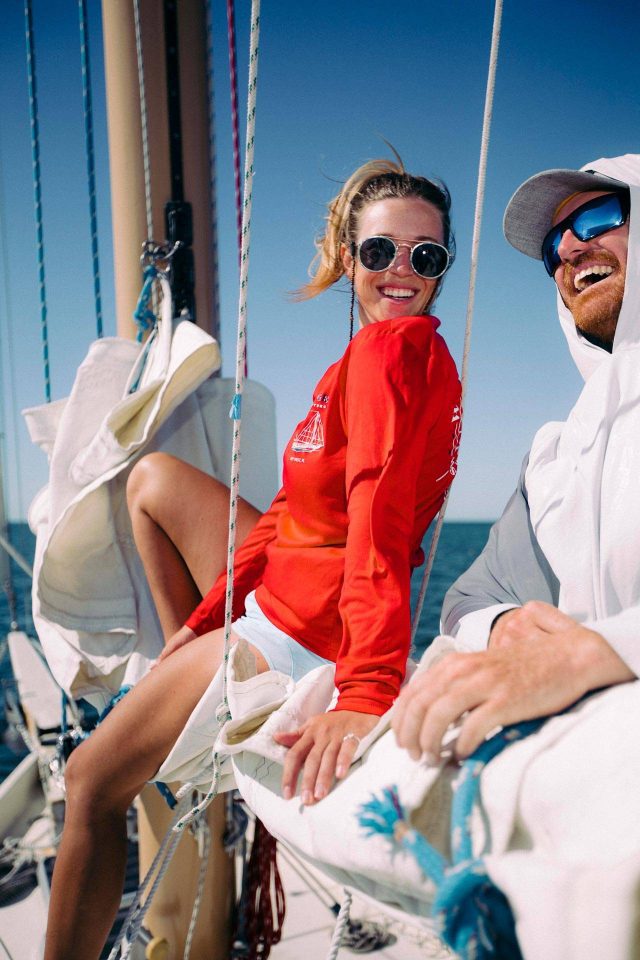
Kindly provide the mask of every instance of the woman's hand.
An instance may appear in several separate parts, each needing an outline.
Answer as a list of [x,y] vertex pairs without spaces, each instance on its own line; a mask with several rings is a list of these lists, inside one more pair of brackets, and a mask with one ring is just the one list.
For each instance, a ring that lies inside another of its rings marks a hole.
[[282,782],[283,797],[288,800],[294,795],[299,774],[302,767],[301,798],[303,804],[310,805],[325,797],[333,786],[334,777],[341,779],[345,777],[361,739],[373,730],[379,720],[378,716],[349,711],[333,711],[311,717],[296,730],[274,734],[274,740],[289,749],[285,761]]
[[195,639],[197,635],[193,630],[186,626],[183,626],[172,636],[166,644],[157,660],[158,663],[167,658],[177,650],[188,643]]

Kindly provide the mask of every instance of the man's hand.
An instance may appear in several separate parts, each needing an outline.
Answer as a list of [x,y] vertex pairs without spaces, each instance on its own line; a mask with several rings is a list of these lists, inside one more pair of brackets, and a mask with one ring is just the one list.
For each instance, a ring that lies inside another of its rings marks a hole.
[[197,637],[196,633],[187,626],[183,626],[168,640],[157,660],[158,663],[165,659],[182,647]]
[[569,706],[590,690],[634,679],[634,674],[599,634],[584,627],[552,606],[542,602],[532,602],[516,610],[509,611],[497,620],[492,630],[489,650],[479,653],[451,653],[425,673],[417,675],[399,696],[392,723],[398,743],[415,759],[425,756],[435,762],[441,753],[443,737],[452,724],[460,724],[455,751],[459,758],[467,757],[497,727],[558,712]]
[[289,748],[285,762],[282,780],[283,796],[288,800],[295,792],[299,772],[303,769],[301,788],[302,804],[309,805],[324,798],[331,789],[335,777],[342,780],[346,775],[360,740],[373,730],[379,720],[378,716],[349,711],[330,711],[310,718],[295,731],[278,733],[273,736],[277,742]]

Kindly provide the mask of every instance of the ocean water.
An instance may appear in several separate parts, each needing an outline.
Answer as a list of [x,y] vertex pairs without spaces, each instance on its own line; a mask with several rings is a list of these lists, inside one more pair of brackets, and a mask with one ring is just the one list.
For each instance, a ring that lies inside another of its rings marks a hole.
[[[416,650],[421,653],[439,631],[439,616],[444,594],[453,581],[471,564],[485,545],[490,527],[490,523],[446,522],[443,527],[416,639]],[[33,624],[31,616],[30,579],[12,562],[12,574],[15,599],[16,618],[20,629],[33,633]],[[5,684],[12,682],[9,658],[4,638],[10,626],[9,604],[3,590],[0,599],[0,678],[3,694]],[[15,752],[4,741],[6,734],[6,725],[4,717],[4,696],[0,705],[0,782],[10,771],[24,754]],[[10,524],[9,535],[12,543],[30,562],[33,558],[34,539],[26,524]],[[412,599],[414,604],[420,587],[422,570],[417,570],[412,585]],[[430,533],[425,537],[424,548],[427,553],[430,540]]]

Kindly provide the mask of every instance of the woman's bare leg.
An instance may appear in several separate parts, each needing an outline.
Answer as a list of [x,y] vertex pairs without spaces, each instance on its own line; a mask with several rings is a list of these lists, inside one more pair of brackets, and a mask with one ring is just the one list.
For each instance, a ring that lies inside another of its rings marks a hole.
[[[86,742],[71,755],[67,769],[67,803],[64,832],[54,871],[44,960],[97,960],[117,912],[123,884],[126,855],[126,812],[131,802],[164,761],[222,660],[223,648],[223,630],[217,630],[193,641],[173,654],[151,671],[114,709]],[[269,668],[264,658],[254,649],[259,673]]]
[[[135,541],[142,560],[166,641],[178,630],[226,566],[229,499],[228,488],[200,470],[168,454],[155,452],[141,459],[133,468],[127,486],[127,497]],[[260,517],[260,512],[240,498],[238,504],[236,535],[238,545],[244,540]]]

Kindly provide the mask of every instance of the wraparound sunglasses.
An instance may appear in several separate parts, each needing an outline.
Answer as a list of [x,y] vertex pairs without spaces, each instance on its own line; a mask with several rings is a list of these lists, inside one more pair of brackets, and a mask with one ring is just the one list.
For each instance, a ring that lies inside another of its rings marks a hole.
[[558,223],[548,232],[543,241],[541,251],[544,264],[548,274],[552,277],[560,264],[559,245],[566,230],[570,230],[579,241],[586,242],[623,225],[628,218],[630,206],[629,195],[624,193],[609,194],[589,200],[576,209],[566,218]]
[[450,263],[450,254],[446,247],[434,241],[424,241],[416,242],[396,240],[386,236],[374,236],[364,240],[356,246],[358,257],[361,264],[365,269],[371,272],[381,272],[387,269],[394,263],[400,247],[408,247],[410,251],[410,264],[415,274],[426,279],[437,279],[445,273]]

